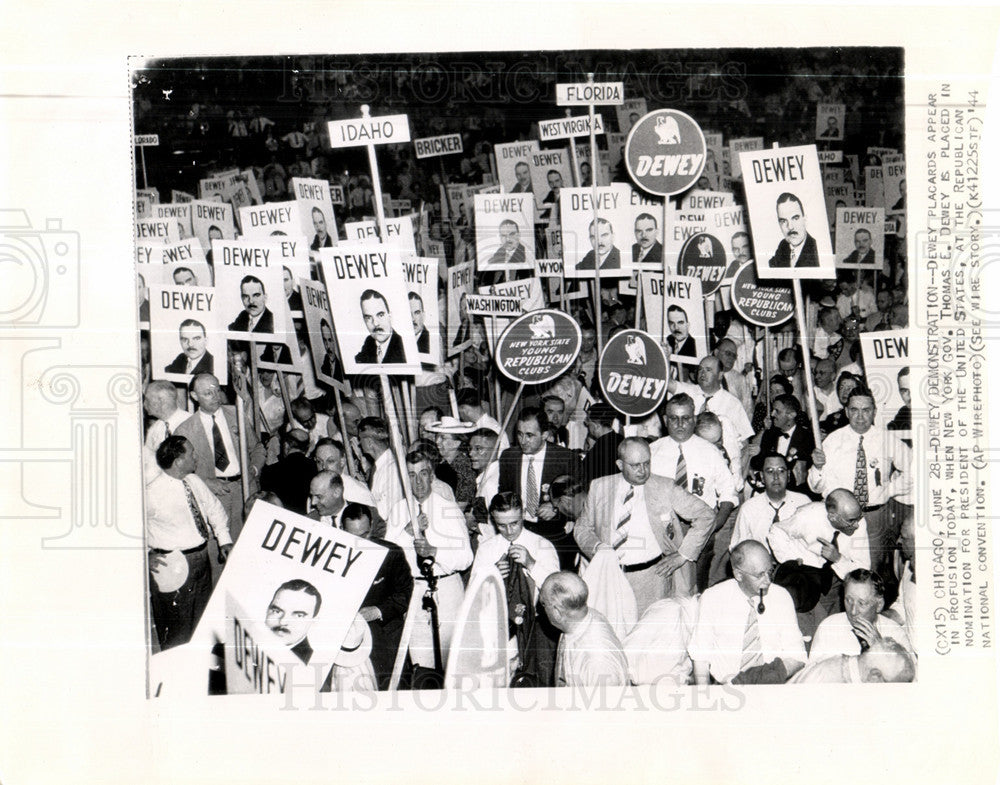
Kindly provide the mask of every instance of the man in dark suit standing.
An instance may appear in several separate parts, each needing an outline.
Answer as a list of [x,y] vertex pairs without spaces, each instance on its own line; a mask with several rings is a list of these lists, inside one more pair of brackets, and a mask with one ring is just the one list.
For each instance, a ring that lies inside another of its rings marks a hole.
[[593,247],[586,254],[577,266],[576,270],[595,270],[596,258],[600,257],[600,270],[621,269],[621,262],[620,251],[614,244],[614,234],[612,224],[606,218],[597,218],[596,223],[592,220],[589,227],[590,240]]
[[806,230],[806,220],[802,203],[796,195],[785,191],[778,198],[776,203],[777,219],[784,238],[778,245],[775,254],[768,263],[770,268],[790,268],[819,267],[818,251],[816,241]]
[[303,430],[296,428],[281,434],[282,446],[282,456],[277,462],[265,466],[261,473],[261,490],[275,493],[281,500],[284,507],[305,516],[310,482],[317,472],[316,463],[305,455],[309,445],[309,434]]
[[364,364],[383,363],[405,363],[406,361],[402,338],[392,327],[388,303],[384,296],[376,290],[367,289],[361,294],[360,303],[362,315],[369,334],[363,343],[361,351],[355,355],[355,362]]
[[657,231],[658,225],[654,216],[649,213],[642,213],[636,218],[634,229],[637,242],[632,247],[633,264],[641,263],[659,269],[662,265],[662,244],[657,238]]
[[388,552],[362,604],[359,614],[369,625],[372,636],[372,649],[370,657],[380,690],[388,689],[390,679],[413,587],[413,579],[402,548],[391,542],[372,535],[372,511],[366,506],[351,502],[344,509],[341,518],[344,531],[387,548]]
[[510,219],[503,219],[499,225],[498,229],[501,245],[489,260],[488,265],[523,265],[526,261],[526,250],[520,239],[519,228],[516,222]]
[[572,569],[576,559],[576,547],[572,537],[565,532],[565,519],[549,501],[548,489],[553,480],[562,475],[578,477],[581,465],[572,451],[546,440],[551,428],[545,413],[536,407],[526,407],[521,412],[516,423],[516,437],[517,445],[506,450],[500,455],[498,492],[513,492],[521,498],[526,529],[549,540],[557,550],[562,569]]
[[206,348],[206,329],[202,323],[193,319],[186,319],[179,325],[179,339],[182,350],[172,362],[163,369],[168,373],[187,374],[214,373],[214,357]]
[[[812,453],[815,448],[815,442],[810,427],[799,424],[801,406],[797,398],[789,394],[782,394],[773,399],[771,412],[772,426],[762,433],[759,454],[762,458],[772,453],[777,453],[785,458],[791,481],[787,484],[790,490],[811,495],[806,483],[807,473],[812,464]],[[762,464],[752,467],[757,470],[762,469]]]

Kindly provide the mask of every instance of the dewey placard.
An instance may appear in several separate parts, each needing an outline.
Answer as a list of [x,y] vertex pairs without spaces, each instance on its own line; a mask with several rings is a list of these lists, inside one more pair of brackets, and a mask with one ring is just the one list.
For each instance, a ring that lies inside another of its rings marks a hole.
[[695,184],[704,168],[706,155],[706,143],[701,127],[688,115],[677,110],[665,109],[649,113],[633,125],[626,142],[625,159],[629,173],[635,182],[647,192],[663,196],[668,196],[683,192]]
[[569,368],[575,360],[581,348],[581,330],[576,321],[565,313],[555,310],[538,310],[525,314],[511,323],[502,334],[497,344],[495,355],[498,368],[508,378],[522,383],[539,384],[554,380]]
[[656,410],[665,397],[667,390],[667,363],[663,348],[645,332],[637,329],[630,329],[615,334],[606,344],[599,362],[599,383],[608,402],[621,413],[635,417],[642,417]]
[[328,126],[331,148],[339,148],[380,144],[405,143],[411,142],[407,114],[374,117],[365,117],[357,119],[330,121]]

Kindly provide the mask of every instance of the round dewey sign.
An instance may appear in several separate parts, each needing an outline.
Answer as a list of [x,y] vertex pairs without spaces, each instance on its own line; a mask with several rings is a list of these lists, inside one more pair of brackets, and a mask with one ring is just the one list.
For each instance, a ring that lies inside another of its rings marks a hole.
[[633,180],[647,192],[663,196],[669,196],[685,191],[695,184],[704,167],[706,155],[706,142],[701,128],[688,114],[672,109],[661,109],[647,114],[634,124],[626,141],[625,152],[626,165]]
[[794,315],[794,298],[790,284],[769,280],[767,284],[761,284],[758,279],[755,262],[751,259],[739,269],[733,279],[731,292],[733,306],[741,317],[754,325],[766,327],[773,327],[783,323]]
[[554,380],[573,364],[581,348],[581,330],[576,321],[570,316],[558,310],[536,310],[525,314],[512,322],[504,331],[498,340],[495,355],[496,362],[501,373],[515,381],[531,384],[545,383]]
[[694,277],[702,280],[702,294],[707,297],[714,294],[721,284],[727,267],[726,251],[721,242],[713,235],[706,233],[697,233],[688,238],[682,248],[679,259],[678,274],[682,276]]
[[662,347],[645,332],[637,329],[630,329],[616,333],[606,344],[599,361],[598,372],[600,386],[608,402],[617,410],[626,415],[640,417],[650,414],[662,403],[667,391],[667,361]]

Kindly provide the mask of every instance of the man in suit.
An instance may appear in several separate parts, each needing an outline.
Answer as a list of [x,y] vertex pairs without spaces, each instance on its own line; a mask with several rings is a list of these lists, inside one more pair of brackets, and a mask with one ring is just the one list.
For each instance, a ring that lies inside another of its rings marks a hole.
[[609,404],[599,401],[592,404],[588,410],[586,419],[584,424],[592,441],[592,445],[583,458],[581,466],[581,478],[587,486],[596,478],[612,475],[618,472],[618,449],[623,437],[612,428],[617,413]]
[[[263,283],[260,279],[252,275],[245,275],[240,284],[241,298],[244,308],[228,326],[230,331],[271,334],[275,333],[273,313],[266,307],[267,299]],[[287,346],[268,345],[262,352],[261,359],[271,362],[291,363],[291,357]],[[233,342],[240,348],[249,349],[244,342]]]
[[510,193],[532,193],[532,183],[530,169],[529,165],[525,161],[521,161],[516,164],[514,169],[516,180],[515,185],[510,189]]
[[316,472],[309,485],[309,492],[308,496],[309,506],[308,517],[335,528],[342,528],[342,514],[346,507],[344,496],[344,484],[341,476],[326,470]]
[[361,294],[360,305],[365,325],[369,333],[355,359],[357,363],[369,364],[378,363],[402,363],[406,362],[402,338],[392,327],[388,303],[384,296],[376,290],[367,289]]
[[665,477],[650,475],[650,447],[642,438],[632,437],[624,440],[619,447],[617,465],[621,473],[596,479],[592,482],[584,509],[574,528],[573,535],[584,556],[591,560],[599,548],[612,548],[635,594],[640,615],[654,602],[669,597],[688,597],[696,593],[695,562],[713,532],[715,513],[706,503]]
[[425,354],[430,354],[430,342],[429,333],[426,327],[423,302],[421,296],[415,292],[410,291],[408,296],[411,313],[411,317],[416,338],[418,352]]
[[657,238],[657,231],[658,225],[655,217],[649,213],[642,213],[636,219],[634,227],[636,242],[632,247],[633,264],[643,264],[659,269],[662,265],[662,244]]
[[[773,399],[771,412],[772,426],[763,432],[761,439],[759,455],[765,456],[773,452],[785,457],[791,481],[788,487],[794,491],[808,494],[809,490],[806,481],[808,471],[812,464],[812,453],[815,448],[815,442],[810,428],[798,424],[801,411],[801,403],[792,395],[783,394]],[[754,466],[758,471],[761,466]]]
[[548,489],[553,480],[561,475],[578,476],[580,468],[575,454],[566,448],[546,441],[551,428],[544,412],[536,407],[526,407],[521,411],[516,424],[516,446],[505,450],[500,457],[498,492],[514,492],[521,498],[526,529],[546,538],[555,546],[563,569],[572,569],[576,556],[576,548],[571,536],[565,532],[565,518],[555,509],[548,497]]
[[819,267],[818,251],[816,241],[807,231],[804,210],[800,199],[792,193],[784,192],[778,198],[776,204],[777,220],[784,238],[779,243],[775,253],[767,265],[772,268],[809,268]]
[[277,588],[266,610],[265,624],[304,664],[308,664],[314,650],[308,641],[308,633],[314,622],[322,603],[321,595],[311,583],[301,579],[291,579]]
[[488,265],[513,265],[524,264],[526,260],[526,250],[520,239],[519,228],[516,222],[510,219],[503,219],[499,225],[498,229],[501,245],[489,260]]
[[690,357],[697,357],[694,338],[689,333],[689,324],[687,315],[684,309],[676,305],[670,305],[667,309],[667,325],[668,329],[667,342],[670,348],[670,353]]
[[[196,404],[195,413],[177,427],[175,433],[185,436],[194,448],[195,472],[221,501],[229,516],[231,533],[234,539],[238,538],[243,524],[243,492],[241,484],[241,470],[236,411],[233,406],[223,405],[224,397],[217,378],[210,374],[199,374],[192,379],[190,397]],[[248,461],[249,496],[257,492],[259,475],[264,465],[266,453],[252,428],[247,427],[243,435]]]
[[872,238],[871,234],[867,229],[859,228],[854,235],[854,250],[842,261],[846,265],[853,265],[875,266],[875,254],[872,248]]
[[369,625],[372,637],[372,649],[370,657],[380,690],[388,689],[390,679],[414,583],[404,552],[398,545],[373,535],[372,512],[369,507],[354,502],[346,506],[341,517],[343,528],[349,533],[387,548],[388,551],[358,613]]
[[317,471],[316,463],[306,456],[305,452],[309,446],[309,434],[301,429],[295,428],[281,433],[282,449],[282,456],[277,462],[263,467],[261,474],[261,490],[275,493],[280,499],[284,507],[300,514],[306,514],[306,502],[308,495],[310,482]]
[[165,367],[165,373],[189,374],[214,373],[214,357],[206,348],[206,329],[202,323],[193,319],[184,319],[179,326],[179,339],[182,350],[172,362]]
[[597,218],[596,223],[592,220],[589,226],[589,231],[592,250],[588,251],[577,266],[576,270],[595,270],[596,258],[600,258],[600,269],[621,269],[620,251],[614,244],[614,234],[612,224],[606,218]]

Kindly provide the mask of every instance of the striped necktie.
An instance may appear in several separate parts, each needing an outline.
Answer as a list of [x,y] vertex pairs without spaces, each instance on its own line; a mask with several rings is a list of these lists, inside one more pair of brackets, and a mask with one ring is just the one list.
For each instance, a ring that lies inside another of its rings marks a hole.
[[758,618],[757,610],[755,605],[751,605],[745,629],[739,671],[742,672],[751,667],[761,665],[764,659],[759,635]]
[[534,458],[532,457],[528,459],[525,503],[525,511],[530,518],[534,519],[537,517],[539,492],[537,479],[533,464]]
[[623,499],[623,513],[617,524],[615,534],[615,539],[613,543],[613,548],[616,552],[624,545],[628,537],[626,530],[625,530],[631,518],[632,512],[632,503],[634,496],[634,486],[629,484],[628,489]]
[[675,474],[675,484],[683,489],[687,490],[687,470],[685,458],[684,458],[682,446],[678,443],[678,457]]
[[195,525],[200,535],[207,541],[210,537],[208,527],[203,515],[190,487],[185,477],[182,481],[185,491],[186,498],[188,506],[194,520]]

